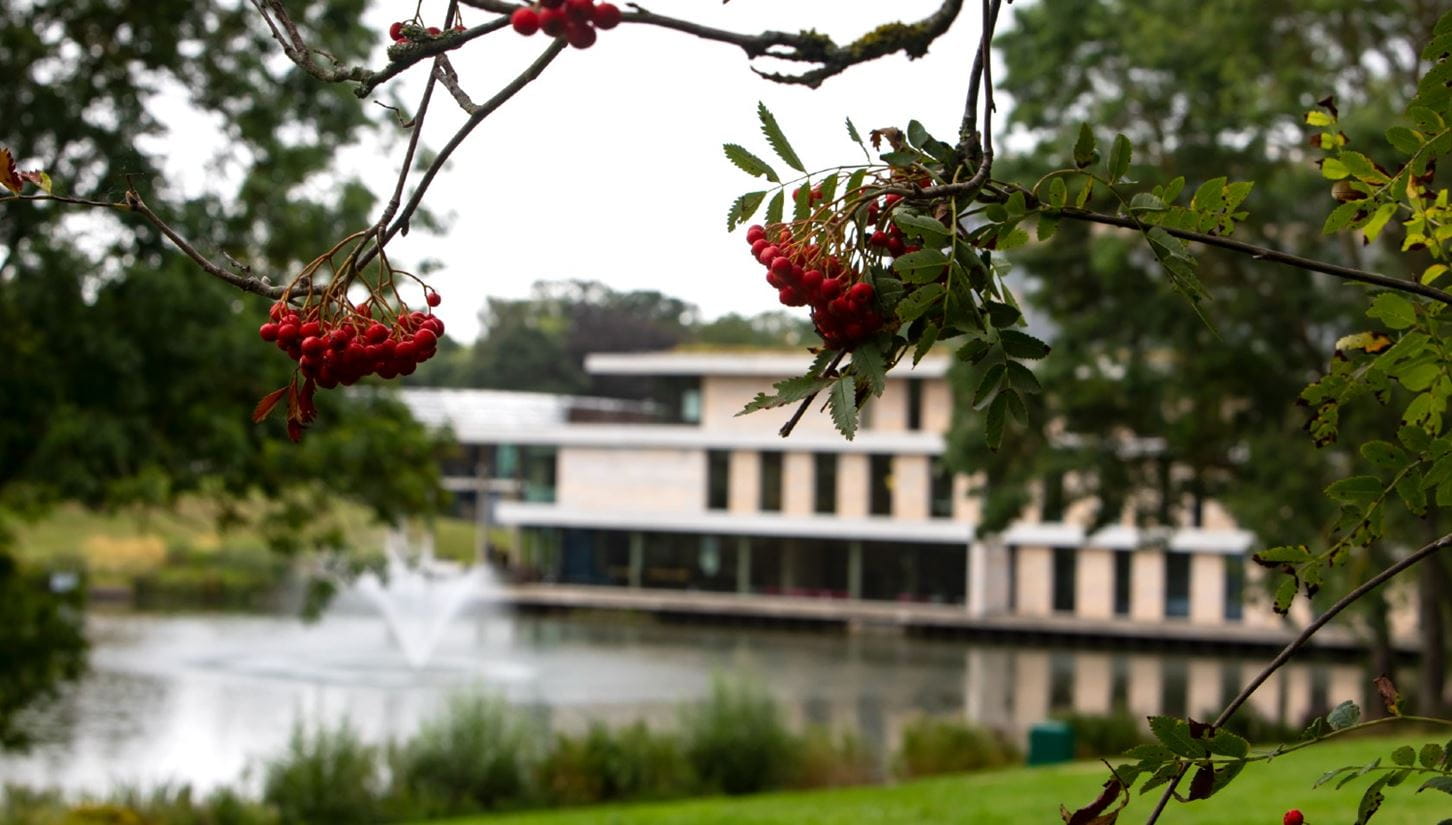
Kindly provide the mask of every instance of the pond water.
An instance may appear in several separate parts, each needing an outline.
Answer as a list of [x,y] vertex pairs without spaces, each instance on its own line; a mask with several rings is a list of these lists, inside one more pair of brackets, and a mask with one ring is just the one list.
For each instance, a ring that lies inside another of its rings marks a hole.
[[[95,614],[91,619],[91,673],[33,719],[38,742],[28,753],[0,755],[0,781],[101,793],[119,783],[148,786],[168,781],[204,788],[238,782],[254,788],[262,761],[283,749],[294,723],[347,720],[373,742],[407,737],[454,692],[481,690],[501,695],[524,713],[557,730],[578,730],[593,720],[672,725],[682,705],[707,694],[714,674],[757,679],[780,700],[792,725],[821,724],[855,731],[882,755],[890,750],[907,721],[923,713],[958,715],[1019,735],[1055,709],[1103,710],[1117,703],[1141,712],[1202,712],[1221,700],[1256,663],[1227,658],[1189,657],[1140,652],[1127,654],[923,639],[885,633],[839,634],[664,623],[615,613],[584,616],[506,615],[483,609],[464,613],[451,623],[426,667],[412,669],[368,605],[345,599],[318,624],[281,616]],[[1327,690],[1362,678],[1352,665],[1306,665],[1291,669],[1260,705],[1265,715],[1298,717],[1327,702]]]

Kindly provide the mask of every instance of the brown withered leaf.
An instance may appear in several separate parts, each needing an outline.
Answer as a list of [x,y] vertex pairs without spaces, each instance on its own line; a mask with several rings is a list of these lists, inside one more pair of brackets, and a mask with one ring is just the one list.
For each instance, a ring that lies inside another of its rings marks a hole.
[[1208,739],[1214,736],[1217,730],[1214,725],[1196,721],[1192,718],[1187,719],[1191,737],[1195,739]]
[[1392,716],[1402,716],[1402,696],[1392,680],[1387,674],[1383,673],[1374,679],[1373,683],[1387,710]]
[[1213,768],[1207,764],[1199,767],[1191,780],[1188,800],[1192,801],[1208,798],[1214,790],[1215,776]]
[[898,129],[891,126],[872,130],[868,136],[874,149],[881,149],[881,140],[885,137],[893,150],[900,150],[906,145],[903,133]]
[[14,158],[9,149],[0,147],[0,184],[15,194],[19,194],[23,188],[24,182],[17,169]]
[[259,401],[254,410],[252,416],[253,423],[259,423],[266,418],[289,388],[287,385],[266,395]]
[[52,182],[50,176],[45,172],[41,170],[29,170],[27,171],[22,171],[18,174],[22,180],[33,183],[47,194],[52,194]]
[[1102,792],[1095,800],[1076,811],[1071,812],[1061,804],[1061,817],[1066,825],[1114,825],[1120,812],[1123,808],[1127,798],[1112,810],[1107,810],[1112,803],[1123,795],[1124,788],[1118,777],[1112,777],[1104,783]]

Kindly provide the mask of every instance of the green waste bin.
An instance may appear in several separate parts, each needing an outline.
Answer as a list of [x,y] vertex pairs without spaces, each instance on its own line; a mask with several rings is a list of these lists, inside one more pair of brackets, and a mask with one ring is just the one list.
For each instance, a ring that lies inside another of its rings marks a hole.
[[1067,723],[1060,721],[1044,721],[1030,727],[1027,760],[1028,765],[1037,765],[1052,764],[1073,760],[1075,748],[1073,731]]

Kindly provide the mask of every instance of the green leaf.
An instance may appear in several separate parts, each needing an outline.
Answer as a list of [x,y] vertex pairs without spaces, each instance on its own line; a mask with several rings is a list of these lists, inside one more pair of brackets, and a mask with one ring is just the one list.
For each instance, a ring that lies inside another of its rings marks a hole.
[[985,418],[985,433],[987,444],[990,450],[996,451],[1001,444],[1004,428],[1009,394],[1005,392],[998,394],[990,405]]
[[885,389],[886,367],[882,352],[869,342],[858,347],[852,354],[852,364],[854,373],[867,384],[869,390],[873,396],[880,396]]
[[1378,185],[1385,183],[1389,180],[1387,176],[1377,169],[1372,161],[1361,153],[1347,150],[1341,152],[1338,158],[1348,171],[1350,175],[1364,182]]
[[777,174],[770,166],[758,157],[740,145],[727,143],[723,148],[728,159],[744,172],[755,177],[763,177],[772,182],[780,182]]
[[805,173],[806,169],[785,136],[775,118],[762,101],[758,103],[758,114],[763,132],[768,142],[782,161],[792,168]]
[[914,350],[912,363],[915,366],[926,356],[938,339],[940,334],[940,328],[934,323],[929,320],[925,325]]
[[1360,451],[1363,457],[1379,468],[1392,470],[1399,469],[1407,463],[1407,456],[1404,450],[1389,442],[1381,440],[1374,440],[1361,445]]
[[1091,129],[1087,123],[1082,123],[1077,139],[1073,148],[1073,158],[1075,166],[1082,169],[1091,165],[1098,160],[1098,154],[1096,150],[1096,141]]
[[831,383],[834,379],[809,374],[778,382],[773,386],[777,393],[770,395],[761,392],[739,412],[737,416],[760,410],[779,407],[798,402],[818,392]]
[[1452,776],[1437,776],[1429,779],[1418,788],[1418,792],[1429,789],[1439,790],[1445,793],[1452,794]]
[[900,301],[897,307],[897,317],[904,323],[909,323],[921,316],[934,306],[942,298],[944,291],[941,284],[934,282],[921,285],[910,292]]
[[1038,217],[1037,230],[1037,239],[1042,242],[1050,240],[1056,233],[1061,219],[1056,215],[1052,215],[1046,212],[1041,212]]
[[728,231],[732,231],[738,226],[751,218],[759,207],[766,195],[765,191],[742,194],[733,204],[728,214],[727,223]]
[[905,291],[902,281],[889,277],[884,274],[880,274],[873,279],[879,303],[885,312],[892,313]]
[[1385,798],[1381,790],[1386,784],[1390,777],[1384,776],[1371,784],[1365,791],[1358,807],[1358,815],[1353,825],[1365,825],[1380,808]]
[[1182,192],[1186,182],[1184,176],[1178,176],[1165,185],[1164,191],[1160,193],[1160,197],[1167,203],[1174,203],[1180,193]]
[[1202,212],[1213,212],[1219,210],[1224,204],[1225,190],[1228,178],[1222,176],[1204,182],[1196,191],[1191,200],[1191,209]]
[[765,222],[768,224],[777,224],[781,223],[783,216],[785,191],[779,188],[769,202],[765,216]]
[[1296,580],[1291,577],[1284,577],[1279,583],[1275,592],[1273,604],[1273,610],[1280,615],[1286,615],[1288,612],[1297,592]]
[[1329,485],[1324,491],[1327,496],[1340,503],[1354,505],[1368,505],[1380,496],[1386,488],[1377,476],[1361,475],[1342,479]]
[[1047,196],[1047,203],[1057,208],[1063,207],[1068,202],[1068,190],[1067,185],[1062,177],[1056,176],[1049,181],[1049,190]]
[[1004,225],[1000,230],[996,248],[1001,251],[1008,251],[1025,245],[1030,239],[1028,234],[1024,229]]
[[1160,743],[1177,755],[1190,758],[1201,758],[1207,755],[1204,746],[1192,737],[1186,720],[1164,715],[1156,715],[1149,718],[1151,732]]
[[882,161],[892,166],[899,168],[908,168],[913,166],[922,158],[915,152],[904,150],[886,152],[879,156]]
[[1354,725],[1360,720],[1361,712],[1359,707],[1354,701],[1348,700],[1339,705],[1326,716],[1327,722],[1333,730],[1339,730]]
[[1388,202],[1380,206],[1372,215],[1362,229],[1363,234],[1368,242],[1375,240],[1397,211],[1398,206],[1397,202]]
[[1011,358],[1034,360],[1042,359],[1050,353],[1050,347],[1046,343],[1028,334],[1017,330],[1005,329],[1000,331],[1001,341],[1004,350]]
[[985,308],[988,313],[991,323],[996,327],[1009,327],[1018,324],[1022,318],[1022,313],[1015,305],[996,301],[985,301]]
[[908,236],[921,238],[928,244],[939,244],[946,240],[951,232],[937,219],[905,210],[899,209],[892,212],[892,222]]
[[1323,234],[1332,234],[1350,226],[1357,215],[1367,208],[1367,200],[1356,200],[1340,204],[1328,216],[1322,228]]
[[792,197],[793,203],[793,221],[805,221],[810,215],[812,210],[811,186],[809,181],[803,181],[801,185],[795,189]]
[[910,143],[914,146],[920,148],[925,148],[928,143],[932,140],[931,136],[919,121],[914,119],[909,121],[907,129],[907,136]]
[[1399,428],[1397,435],[1399,442],[1410,452],[1419,454],[1427,450],[1431,443],[1431,437],[1423,428],[1407,425]]
[[1016,361],[1010,361],[1006,363],[1007,373],[1007,378],[1010,385],[1021,392],[1029,394],[1037,394],[1042,392],[1042,387],[1036,376],[1024,365]]
[[1427,509],[1426,494],[1421,474],[1414,469],[1410,469],[1398,478],[1395,487],[1397,493],[1410,512],[1419,517],[1425,515]]
[[1132,213],[1139,214],[1155,213],[1167,211],[1169,207],[1164,201],[1152,194],[1141,192],[1135,194],[1131,199],[1129,208]]
[[1421,749],[1419,753],[1419,762],[1422,767],[1431,769],[1436,767],[1442,761],[1444,754],[1444,750],[1442,746],[1436,743],[1427,743]]
[[828,397],[829,411],[834,424],[839,432],[849,441],[854,438],[858,422],[858,411],[855,400],[855,384],[850,375],[844,375],[835,382]]
[[1400,152],[1405,155],[1414,155],[1421,147],[1424,141],[1412,130],[1403,126],[1393,126],[1386,130],[1386,137],[1389,143]]
[[1310,560],[1311,555],[1306,545],[1283,545],[1266,549],[1254,554],[1253,559],[1258,562],[1271,564],[1282,563],[1299,564]]
[[1122,134],[1117,134],[1112,145],[1109,161],[1109,178],[1111,182],[1119,181],[1128,171],[1132,157],[1132,146],[1128,138]]
[[1006,366],[1002,363],[997,363],[988,367],[978,385],[973,398],[972,407],[976,409],[981,407],[983,403],[993,396],[1001,384],[1006,373]]
[[1347,178],[1350,174],[1350,170],[1346,165],[1336,158],[1329,157],[1323,159],[1321,163],[1321,172],[1323,177],[1329,180],[1339,180]]
[[1404,745],[1394,750],[1390,757],[1395,764],[1405,767],[1414,765],[1417,757],[1417,753],[1413,747]]
[[904,281],[911,283],[923,283],[935,280],[942,275],[949,261],[948,257],[938,249],[924,248],[904,255],[894,260],[892,268],[902,274]]
[[1423,489],[1429,489],[1440,485],[1452,478],[1452,455],[1444,455],[1435,461],[1422,479]]
[[864,142],[860,134],[851,120],[849,116],[845,120],[845,124],[850,138],[855,142],[861,146],[865,146]]
[[1305,119],[1306,124],[1313,127],[1325,127],[1333,125],[1336,121],[1329,113],[1321,110],[1312,110],[1307,112]]
[[1021,423],[1027,423],[1028,419],[1028,415],[1027,408],[1022,396],[1017,389],[1007,388],[1003,391],[1002,396],[1006,398],[1007,411],[1009,416]]

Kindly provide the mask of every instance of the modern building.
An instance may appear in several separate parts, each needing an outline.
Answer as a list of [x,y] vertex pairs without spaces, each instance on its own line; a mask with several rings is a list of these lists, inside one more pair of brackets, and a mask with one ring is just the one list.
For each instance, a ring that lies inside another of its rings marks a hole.
[[[447,470],[448,484],[475,513],[480,491],[500,491],[480,515],[519,531],[519,565],[562,590],[539,598],[673,610],[832,618],[931,625],[1266,643],[1284,637],[1288,629],[1264,604],[1254,605],[1247,579],[1259,571],[1245,560],[1253,540],[1212,501],[1198,508],[1200,523],[1143,531],[1128,521],[1090,532],[1087,507],[1070,508],[1059,521],[1043,521],[1032,506],[1011,529],[995,537],[978,536],[977,479],[949,473],[941,463],[952,406],[944,356],[892,371],[884,394],[867,405],[862,429],[852,442],[841,438],[824,413],[808,412],[788,439],[777,435],[791,408],[737,415],[755,394],[805,369],[804,353],[670,352],[591,355],[585,369],[596,375],[650,380],[655,401],[636,402],[469,390],[406,390],[403,398],[423,421],[452,427],[466,454]],[[1398,611],[1398,629],[1410,630],[1411,607]]]

